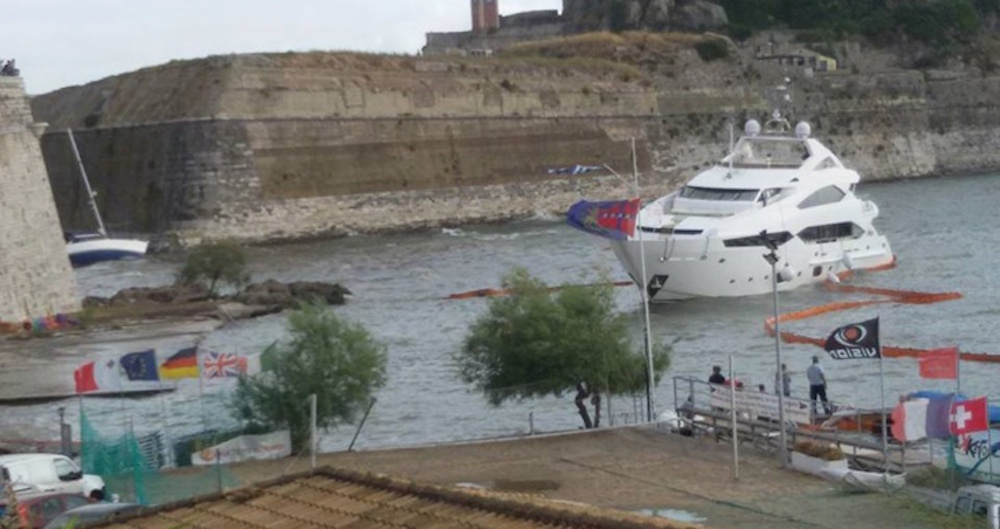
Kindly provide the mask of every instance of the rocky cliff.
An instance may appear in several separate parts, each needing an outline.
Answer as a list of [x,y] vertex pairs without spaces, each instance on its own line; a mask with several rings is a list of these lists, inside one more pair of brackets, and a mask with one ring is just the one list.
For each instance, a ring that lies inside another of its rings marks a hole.
[[973,71],[913,71],[894,68],[891,57],[860,45],[844,46],[840,71],[822,73],[761,58],[760,42],[728,47],[728,57],[706,62],[697,50],[706,37],[604,34],[573,42],[569,53],[537,50],[517,56],[485,58],[414,57],[324,53],[233,56],[172,63],[36,97],[32,103],[36,118],[52,124],[42,143],[64,225],[76,226],[87,218],[64,129],[72,126],[108,223],[120,230],[171,234],[184,243],[227,237],[253,241],[417,228],[561,212],[579,197],[622,197],[631,191],[608,173],[579,176],[548,174],[548,169],[576,164],[607,164],[628,172],[629,140],[637,139],[644,196],[664,192],[725,154],[729,123],[767,115],[766,87],[788,79],[792,96],[788,109],[794,118],[811,120],[815,134],[824,138],[869,180],[988,170],[1000,167],[1000,151],[994,144],[1000,116],[994,103],[1000,79]]

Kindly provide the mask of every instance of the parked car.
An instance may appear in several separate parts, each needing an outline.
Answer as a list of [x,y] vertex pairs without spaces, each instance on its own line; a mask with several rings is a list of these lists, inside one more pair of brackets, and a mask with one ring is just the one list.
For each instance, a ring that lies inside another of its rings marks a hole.
[[109,519],[115,516],[131,514],[143,507],[142,505],[133,503],[96,503],[91,505],[87,505],[68,510],[64,512],[44,526],[44,529],[62,529],[68,527],[78,527],[82,524],[86,524]]
[[1000,487],[986,484],[962,486],[957,493],[951,511],[956,514],[964,514],[983,517],[987,522],[983,525],[990,529],[1000,529]]
[[[17,496],[17,516],[20,522],[20,527],[40,529],[65,511],[91,504],[92,500],[78,494],[60,493],[42,493]],[[0,497],[0,518],[6,514],[7,506],[6,501]]]
[[100,501],[106,497],[105,483],[100,476],[84,474],[74,462],[65,456],[57,454],[10,454],[0,456],[0,476],[5,481],[9,481],[18,495],[46,492],[60,492],[78,494]]

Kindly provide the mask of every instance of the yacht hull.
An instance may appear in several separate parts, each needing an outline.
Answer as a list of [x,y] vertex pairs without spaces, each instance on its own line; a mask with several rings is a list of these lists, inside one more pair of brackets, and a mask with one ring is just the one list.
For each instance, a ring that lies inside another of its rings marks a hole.
[[[772,293],[772,267],[764,257],[768,250],[762,246],[740,247],[725,247],[721,240],[709,237],[660,237],[611,242],[613,250],[632,279],[640,286],[645,282],[650,302],[666,302],[701,297],[736,297]],[[778,282],[779,291],[790,290],[804,285],[823,282],[835,274],[853,270],[876,268],[891,264],[895,258],[885,237],[878,235],[867,235],[857,239],[825,243],[806,243],[797,238],[782,245],[778,251],[780,266],[788,269],[787,275]],[[643,282],[642,258],[644,254],[645,260],[645,276],[647,280]]]
[[121,239],[102,238],[79,241],[72,241],[67,243],[67,250],[72,267],[83,267],[103,261],[141,258],[145,255],[148,245],[148,241]]

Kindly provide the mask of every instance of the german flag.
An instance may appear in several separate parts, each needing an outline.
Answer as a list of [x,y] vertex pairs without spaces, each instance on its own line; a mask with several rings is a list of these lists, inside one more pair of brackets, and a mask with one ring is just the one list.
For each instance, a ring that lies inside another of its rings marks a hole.
[[187,348],[179,351],[162,363],[159,370],[161,379],[199,378],[199,373],[196,348]]

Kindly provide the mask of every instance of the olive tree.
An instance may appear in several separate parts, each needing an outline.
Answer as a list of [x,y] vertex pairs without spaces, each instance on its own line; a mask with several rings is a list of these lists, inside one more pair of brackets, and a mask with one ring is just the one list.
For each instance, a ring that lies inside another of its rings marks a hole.
[[177,275],[177,282],[183,284],[207,283],[206,287],[213,296],[217,294],[216,289],[220,282],[239,288],[250,282],[250,276],[246,270],[246,257],[241,247],[234,243],[225,241],[199,245],[190,252],[184,265]]
[[343,321],[332,312],[318,305],[306,305],[291,314],[287,325],[292,338],[286,343],[275,342],[262,352],[262,371],[258,374],[240,377],[231,404],[235,416],[250,428],[288,428],[291,433],[293,449],[297,451],[308,444],[310,425],[308,399],[311,394],[317,394],[317,427],[326,428],[353,421],[369,402],[373,395],[386,381],[387,348],[377,342],[363,326]]
[[[602,394],[635,394],[643,390],[647,381],[646,358],[643,347],[633,347],[623,316],[616,312],[611,284],[588,286],[571,285],[553,289],[531,276],[524,269],[515,269],[505,277],[503,286],[511,295],[491,299],[487,311],[475,321],[454,357],[461,379],[481,390],[492,405],[499,405],[510,399],[526,399],[575,391],[575,404],[585,428],[599,427]],[[657,378],[669,367],[669,347],[655,346],[653,369]],[[586,405],[588,398],[594,409],[593,420]]]

